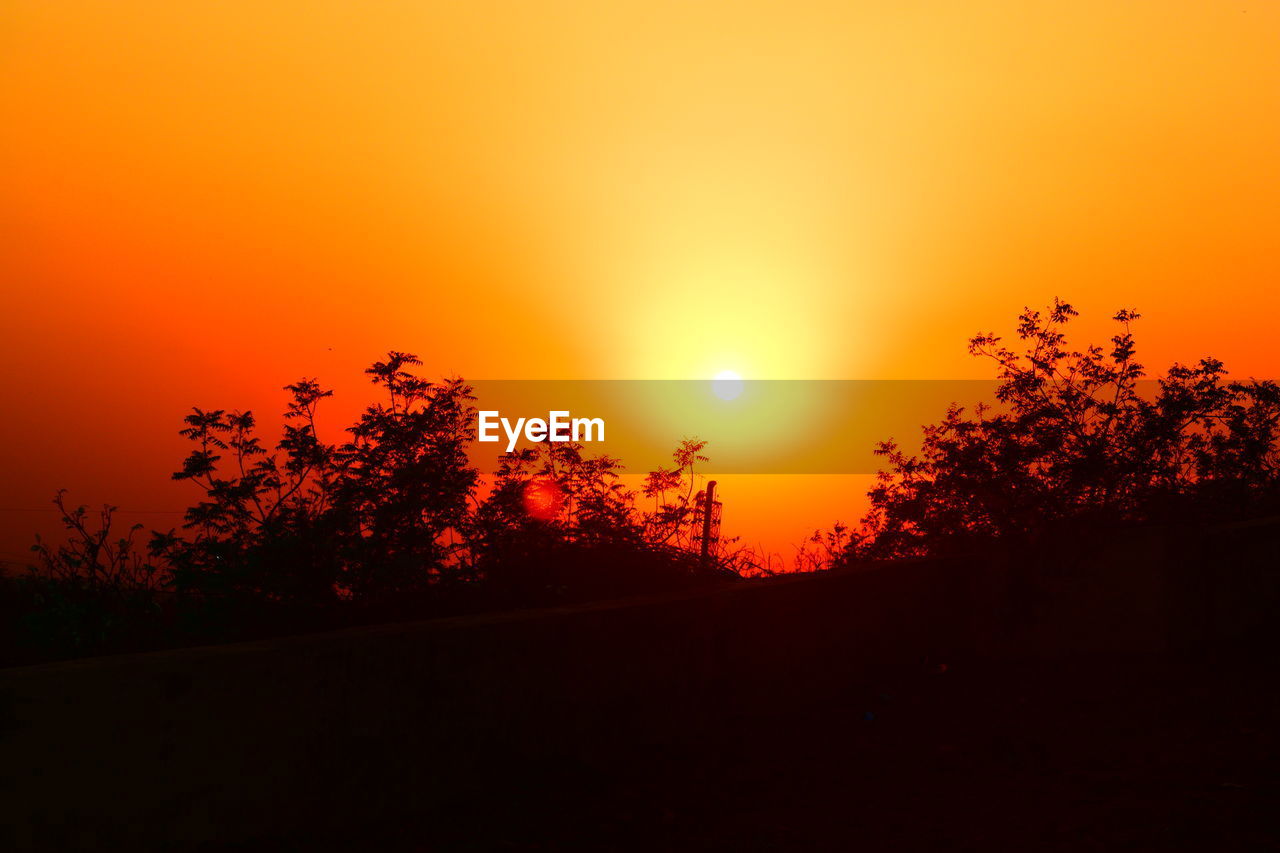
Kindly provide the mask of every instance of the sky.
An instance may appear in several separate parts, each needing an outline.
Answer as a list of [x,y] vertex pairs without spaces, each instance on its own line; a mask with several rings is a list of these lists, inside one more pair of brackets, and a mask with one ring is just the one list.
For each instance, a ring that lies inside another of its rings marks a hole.
[[[482,379],[693,379],[731,370],[751,379],[989,378],[990,370],[964,352],[972,333],[1010,330],[1020,309],[1062,296],[1082,309],[1081,334],[1098,340],[1117,307],[1137,307],[1142,360],[1156,369],[1212,353],[1240,376],[1280,376],[1274,329],[1280,290],[1280,3],[1152,2],[596,2],[32,2],[8,0],[0,8],[0,406],[0,558],[21,559],[33,529],[49,529],[48,497],[64,486],[73,501],[173,513],[195,496],[167,479],[186,451],[176,431],[190,406],[279,410],[283,385],[306,374],[337,389],[331,420],[338,427],[369,400],[361,370],[389,348],[420,354],[428,373]],[[812,527],[859,515],[865,477],[737,477],[721,484],[727,532],[781,551]],[[176,525],[179,515],[137,514],[149,526]]]

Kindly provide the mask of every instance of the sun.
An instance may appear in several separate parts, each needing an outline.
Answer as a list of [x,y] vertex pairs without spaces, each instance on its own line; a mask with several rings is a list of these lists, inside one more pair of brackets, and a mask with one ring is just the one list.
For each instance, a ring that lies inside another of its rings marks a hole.
[[714,394],[721,399],[726,401],[733,400],[742,394],[744,384],[742,377],[736,372],[732,370],[722,370],[712,379],[712,389]]

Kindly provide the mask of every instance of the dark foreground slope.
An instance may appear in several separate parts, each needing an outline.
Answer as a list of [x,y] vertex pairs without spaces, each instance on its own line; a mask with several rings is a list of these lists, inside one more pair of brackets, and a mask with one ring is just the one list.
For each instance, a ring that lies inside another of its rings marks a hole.
[[231,646],[92,660],[0,672],[3,785],[0,807],[6,849],[152,847],[310,849],[337,844],[357,849],[994,849],[1244,849],[1276,845],[1280,792],[1276,668],[1266,654],[1276,596],[1280,528],[1264,524],[1210,532],[1145,531],[1118,543],[1040,559],[931,562],[719,586],[666,597],[394,626]]

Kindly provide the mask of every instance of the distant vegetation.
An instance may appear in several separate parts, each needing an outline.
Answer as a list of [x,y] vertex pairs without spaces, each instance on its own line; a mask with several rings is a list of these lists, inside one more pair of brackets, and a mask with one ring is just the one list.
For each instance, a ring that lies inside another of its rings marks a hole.
[[[421,363],[411,354],[392,352],[365,371],[382,394],[335,445],[320,440],[316,424],[330,391],[308,378],[291,385],[281,438],[268,449],[252,412],[194,409],[181,432],[193,446],[174,478],[192,483],[202,495],[186,512],[184,526],[138,542],[140,528],[114,533],[110,507],[95,516],[56,497],[69,538],[57,546],[37,541],[37,564],[28,577],[3,579],[4,655],[12,661],[249,636],[347,623],[562,602],[674,588],[716,577],[769,571],[760,556],[726,547],[709,563],[698,558],[700,511],[697,467],[707,461],[704,442],[687,438],[676,447],[670,467],[648,473],[639,492],[623,487],[619,459],[584,454],[582,444],[558,442],[503,455],[495,475],[484,479],[467,459],[474,418],[472,389],[459,379],[431,383],[413,372]],[[1223,363],[1207,358],[1190,367],[1175,365],[1145,393],[1131,326],[1138,314],[1121,310],[1110,346],[1070,350],[1064,330],[1076,311],[1059,300],[1045,313],[1028,310],[1021,316],[1018,353],[989,333],[971,339],[970,353],[993,361],[1000,381],[996,400],[969,413],[955,406],[925,431],[916,455],[887,440],[877,448],[888,464],[869,494],[870,509],[857,529],[840,525],[813,535],[796,557],[800,569],[837,569],[860,561],[945,555],[994,547],[1041,548],[1134,523],[1193,523],[1280,512],[1280,388],[1271,381],[1228,381]]]
[[55,654],[74,654],[138,644],[138,635],[163,630],[174,640],[217,639],[342,621],[396,618],[506,606],[529,606],[671,588],[753,570],[748,554],[727,549],[705,562],[699,555],[700,510],[697,465],[707,461],[702,440],[685,439],[673,453],[673,465],[648,474],[639,493],[623,486],[617,458],[585,455],[581,443],[561,442],[501,455],[498,471],[486,481],[467,460],[475,416],[470,387],[459,379],[431,383],[413,373],[421,362],[412,354],[394,352],[365,371],[384,396],[365,410],[340,444],[325,443],[317,433],[320,410],[332,393],[309,378],[290,385],[282,435],[271,450],[263,443],[253,412],[194,409],[181,432],[194,446],[174,478],[195,484],[203,496],[186,511],[183,529],[154,533],[145,545],[136,541],[140,528],[113,534],[111,507],[93,519],[84,507],[70,508],[57,496],[69,540],[56,547],[37,542],[38,565],[29,578],[6,581],[16,645],[27,639]]
[[1158,381],[1139,384],[1146,374],[1137,359],[1132,325],[1140,315],[1127,309],[1113,316],[1119,327],[1108,347],[1070,348],[1064,329],[1077,312],[1068,304],[1057,300],[1047,312],[1025,310],[1017,329],[1020,351],[1008,348],[995,334],[978,335],[969,342],[970,353],[994,362],[999,383],[995,404],[972,412],[953,406],[939,423],[925,427],[919,454],[906,453],[894,441],[881,442],[877,452],[889,462],[869,496],[871,508],[855,532],[841,527],[815,536],[839,565],[866,558],[918,557],[977,550],[997,543],[1013,547],[1048,547],[1129,523],[1202,523],[1280,512],[1280,387],[1273,381],[1227,381],[1224,363],[1207,357],[1192,366],[1174,365]]

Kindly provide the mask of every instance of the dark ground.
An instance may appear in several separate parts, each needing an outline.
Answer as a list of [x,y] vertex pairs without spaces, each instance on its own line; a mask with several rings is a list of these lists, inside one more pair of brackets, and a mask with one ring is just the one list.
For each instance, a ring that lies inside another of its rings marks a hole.
[[[427,804],[420,814],[358,826],[332,837],[356,848],[370,842],[383,849],[780,850],[930,849],[981,850],[1263,850],[1280,846],[1280,697],[1265,661],[1233,666],[1216,661],[1124,660],[920,669],[888,673],[817,707],[781,700],[770,709],[738,708],[713,727],[652,743],[624,727],[591,761],[496,764],[492,784],[437,809]],[[293,837],[269,840],[294,850]]]
[[[316,811],[312,828],[260,832],[233,839],[195,839],[175,845],[194,849],[579,850],[839,850],[870,849],[1041,850],[1263,850],[1280,845],[1280,697],[1265,661],[1231,667],[1215,661],[1128,660],[921,668],[887,673],[817,707],[781,698],[773,708],[738,708],[713,726],[654,740],[637,716],[619,721],[611,738],[596,741],[589,758],[487,756],[487,781],[464,783],[444,798],[370,817]],[[114,848],[114,831],[88,824],[71,839],[55,829],[43,849]],[[146,831],[128,834],[135,849],[149,849]],[[375,788],[399,784],[395,777],[371,780]]]
[[705,850],[1243,850],[1280,848],[1280,694],[1272,652],[1280,538],[1270,530],[1190,542],[1161,533],[1063,565],[933,563],[748,583],[549,610],[467,617],[234,645],[0,670],[0,849]]

